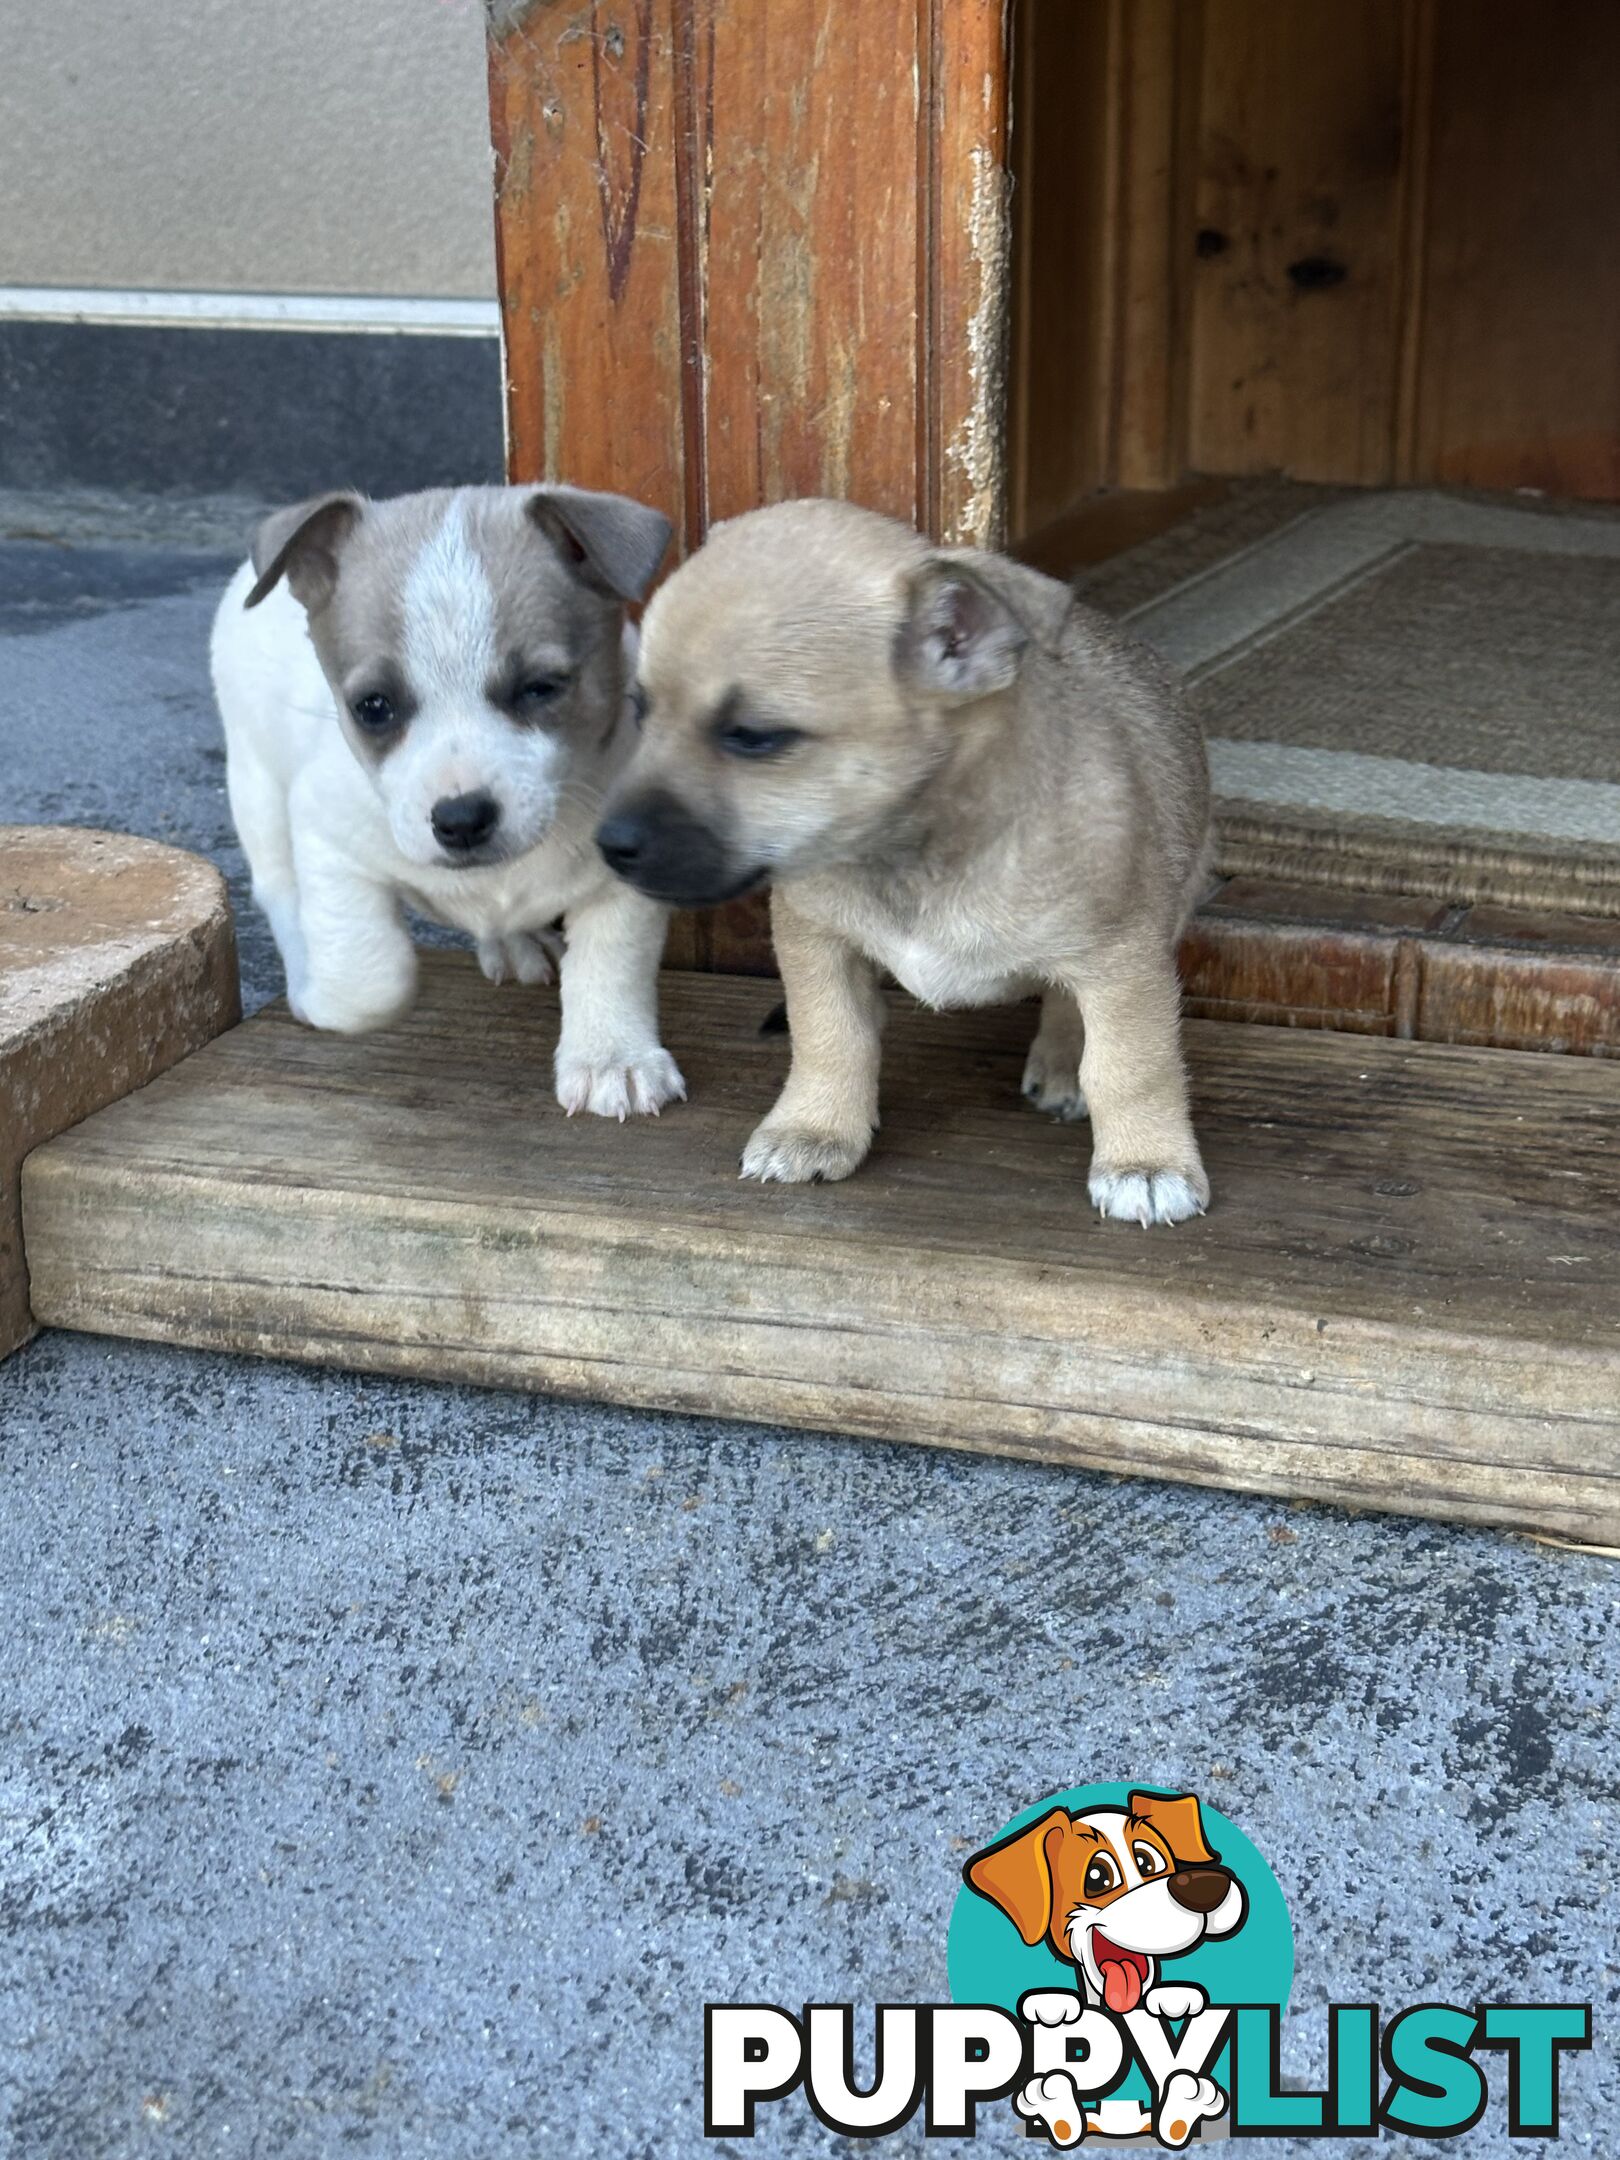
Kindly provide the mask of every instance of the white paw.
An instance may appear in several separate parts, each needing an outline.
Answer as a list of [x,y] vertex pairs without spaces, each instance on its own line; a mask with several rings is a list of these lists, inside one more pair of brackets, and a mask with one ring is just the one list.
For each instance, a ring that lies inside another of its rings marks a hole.
[[1134,2099],[1104,2098],[1098,2102],[1088,2120],[1088,2128],[1097,2135],[1111,2139],[1136,2139],[1145,2136],[1151,2128],[1151,2117]]
[[1209,1197],[1208,1181],[1201,1170],[1192,1176],[1170,1170],[1109,1170],[1092,1168],[1088,1187],[1093,1204],[1105,1218],[1144,1226],[1177,1224],[1205,1212]]
[[685,1099],[685,1082],[673,1058],[659,1046],[638,1052],[610,1054],[590,1061],[559,1050],[556,1061],[556,1093],[559,1103],[570,1116],[583,1111],[621,1121],[631,1115],[657,1115],[668,1102]]
[[866,1157],[872,1143],[869,1131],[853,1137],[766,1119],[748,1141],[741,1160],[741,1176],[771,1183],[836,1182],[848,1177]]
[[1058,2027],[1080,2021],[1085,2006],[1080,1995],[1072,1991],[1046,1990],[1027,1993],[1018,2002],[1018,2015],[1027,2023],[1050,2027]]
[[1078,1065],[1050,1061],[1037,1040],[1029,1052],[1022,1080],[1022,1093],[1036,1108],[1065,1122],[1079,1122],[1089,1118],[1089,1109],[1079,1080]]
[[306,983],[301,990],[295,1005],[289,993],[289,1002],[298,1018],[314,1029],[352,1035],[366,1034],[387,1027],[405,1016],[415,999],[414,976],[408,985],[396,985],[393,996],[385,1001],[376,994],[375,986],[368,986],[372,994],[365,998]]
[[1226,2110],[1226,2097],[1212,2079],[1182,2070],[1171,2073],[1160,2095],[1154,2126],[1155,2135],[1161,2145],[1177,2150],[1184,2147],[1201,2121],[1220,2117]]
[[533,934],[520,932],[503,936],[491,935],[478,941],[477,954],[481,970],[489,981],[498,985],[512,978],[526,986],[548,986],[554,979],[556,961],[562,949],[562,940],[552,932]]
[[1163,1984],[1150,1990],[1144,1996],[1144,2006],[1154,2018],[1179,2022],[1203,2011],[1208,2005],[1208,1998],[1204,1991],[1194,1984]]
[[1081,2143],[1087,2133],[1084,2107],[1074,2080],[1066,2071],[1053,2071],[1030,2079],[1014,2096],[1015,2110],[1027,2121],[1037,2121],[1042,2125],[1053,2145],[1065,2150]]

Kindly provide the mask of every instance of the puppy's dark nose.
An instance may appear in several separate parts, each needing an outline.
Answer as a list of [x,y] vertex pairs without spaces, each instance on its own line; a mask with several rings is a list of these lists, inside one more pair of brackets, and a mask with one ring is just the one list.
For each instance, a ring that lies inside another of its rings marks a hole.
[[672,797],[654,790],[609,813],[596,833],[598,849],[611,869],[640,891],[667,904],[703,907],[731,897],[755,881],[753,872],[740,877],[732,865],[725,841]]
[[1203,1914],[1211,1913],[1221,1904],[1229,1889],[1230,1878],[1223,1869],[1202,1868],[1178,1870],[1169,1877],[1168,1886],[1172,1898],[1187,1910]]
[[446,850],[468,852],[486,844],[500,822],[500,806],[488,792],[476,791],[439,799],[432,807],[431,826],[437,840]]
[[607,864],[617,874],[625,876],[634,870],[645,852],[650,831],[643,819],[632,814],[620,813],[606,819],[596,833],[596,843]]

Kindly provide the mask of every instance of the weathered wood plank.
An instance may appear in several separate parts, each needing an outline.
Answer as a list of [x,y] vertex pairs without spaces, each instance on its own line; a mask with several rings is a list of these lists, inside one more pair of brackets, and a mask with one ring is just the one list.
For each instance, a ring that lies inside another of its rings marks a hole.
[[0,1357],[32,1333],[20,1214],[20,1170],[27,1152],[74,1122],[145,1082],[233,1023],[240,1015],[233,927],[223,881],[212,865],[175,849],[126,836],[64,828],[0,826]]
[[683,412],[683,353],[687,332],[675,150],[682,107],[675,93],[686,51],[670,23],[670,0],[632,0],[608,12],[590,0],[561,5],[500,5],[493,12],[490,51],[491,122],[496,161],[496,231],[507,366],[508,468],[513,479],[564,478],[577,484],[620,490],[654,503],[674,518],[689,544],[696,544],[698,476],[689,470]]
[[1620,1523],[1620,1077],[1601,1063],[1198,1024],[1189,1029],[1201,1128],[1218,1198],[1207,1221],[1152,1237],[1098,1223],[1084,1202],[1085,1135],[1033,1115],[1016,1093],[1029,1014],[935,1017],[897,1009],[888,1041],[884,1130],[869,1166],[841,1187],[762,1190],[737,1180],[736,1153],[778,1083],[786,1048],[757,1032],[772,986],[688,977],[666,981],[667,1035],[692,1079],[693,1101],[654,1126],[564,1120],[549,1098],[550,1000],[492,994],[460,960],[433,958],[417,1014],[386,1036],[341,1043],[266,1014],[30,1159],[25,1220],[39,1313],[66,1326],[913,1440],[1615,1541]]
[[1510,1048],[1620,1057],[1620,922],[1479,906],[1467,911],[1445,941],[1425,940],[1420,949],[1414,1032],[1421,1038]]

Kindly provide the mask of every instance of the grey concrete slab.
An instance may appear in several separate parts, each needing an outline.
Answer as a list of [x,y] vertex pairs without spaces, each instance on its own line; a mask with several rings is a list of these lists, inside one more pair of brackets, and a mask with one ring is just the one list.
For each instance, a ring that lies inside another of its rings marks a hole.
[[[1294,1907],[1299,1965],[1286,2068],[1321,2073],[1327,2000],[1595,1999],[1599,2045],[1566,2070],[1563,2151],[1609,2153],[1620,2094],[1614,2051],[1617,1577],[1612,1564],[1505,1537],[894,1447],[212,1358],[54,1334],[0,1368],[0,2118],[18,2160],[193,2156],[700,2154],[703,2000],[928,1999],[943,1995],[945,1929],[963,1851],[1052,1789],[1114,1775],[1202,1790],[1267,1852]],[[201,652],[214,585],[229,565],[212,530],[108,538],[82,506],[64,555],[0,544],[0,816],[108,823],[203,848],[242,891]],[[761,2114],[761,2152],[830,2153],[840,2144],[799,2108]],[[242,917],[250,1001],[275,989],[269,941]],[[1500,2093],[1466,2152],[1510,2153]],[[1016,2150],[1010,2116],[986,2114],[983,2147]]]

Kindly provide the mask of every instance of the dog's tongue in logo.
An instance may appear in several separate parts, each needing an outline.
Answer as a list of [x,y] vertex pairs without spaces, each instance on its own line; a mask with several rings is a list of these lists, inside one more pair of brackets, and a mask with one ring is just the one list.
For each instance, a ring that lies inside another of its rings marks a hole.
[[1104,1989],[1104,1998],[1107,2008],[1116,2014],[1127,2014],[1138,2006],[1142,1995],[1146,1972],[1146,1959],[1130,1952],[1122,1950],[1098,1929],[1093,1932],[1092,1948]]

